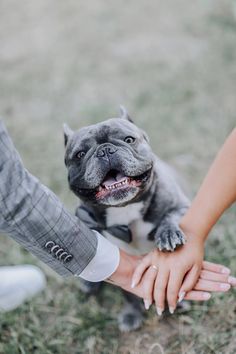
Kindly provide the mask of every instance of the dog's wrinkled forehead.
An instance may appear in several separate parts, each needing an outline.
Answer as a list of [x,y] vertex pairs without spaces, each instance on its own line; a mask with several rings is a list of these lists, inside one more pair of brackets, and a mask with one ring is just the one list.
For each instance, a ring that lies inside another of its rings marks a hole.
[[134,124],[127,120],[120,118],[112,118],[103,122],[81,128],[79,131],[74,133],[71,137],[69,143],[67,147],[67,154],[70,155],[80,148],[83,149],[88,149],[92,146],[102,144],[116,139],[121,140],[128,136],[132,136],[137,139],[142,138],[144,133]]
[[108,141],[110,138],[114,138],[121,139],[126,135],[131,134],[129,135],[134,135],[134,133],[137,138],[141,136],[141,132],[139,128],[132,123],[127,120],[126,120],[119,118],[112,118],[104,122],[98,123],[95,127],[96,131],[91,133],[95,133],[98,143],[102,143]]

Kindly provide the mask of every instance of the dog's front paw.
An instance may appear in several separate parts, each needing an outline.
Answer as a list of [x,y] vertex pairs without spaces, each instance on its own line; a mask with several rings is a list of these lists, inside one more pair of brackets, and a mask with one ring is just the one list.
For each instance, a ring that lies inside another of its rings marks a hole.
[[183,245],[185,242],[185,237],[183,233],[180,229],[180,228],[174,225],[171,225],[167,224],[162,226],[157,230],[157,231],[155,239],[156,239],[156,244],[159,250],[162,251],[173,251],[175,250],[177,246]]
[[142,312],[138,309],[130,305],[129,305],[125,307],[125,308],[119,316],[118,318],[118,322],[119,328],[121,332],[128,332],[133,331],[139,329],[142,325],[143,321],[143,317]]

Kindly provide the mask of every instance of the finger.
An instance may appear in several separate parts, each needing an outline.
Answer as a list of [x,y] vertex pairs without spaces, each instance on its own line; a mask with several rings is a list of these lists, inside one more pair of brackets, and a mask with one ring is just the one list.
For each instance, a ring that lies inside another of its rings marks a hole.
[[211,263],[213,262],[203,261],[203,267],[201,267],[205,270],[206,270],[214,272],[223,274],[227,274],[229,275],[231,271],[230,269],[222,265],[213,263]]
[[225,274],[217,273],[211,271],[203,270],[202,270],[200,274],[200,278],[206,280],[221,282],[226,283],[229,281],[229,276]]
[[178,302],[181,302],[185,296],[185,294],[193,289],[195,285],[198,280],[200,271],[198,267],[197,266],[193,266],[189,272],[188,272],[180,289],[178,296]]
[[184,298],[186,300],[202,301],[206,301],[210,299],[211,298],[211,294],[207,292],[191,290],[191,291],[186,294]]
[[186,273],[177,273],[171,272],[168,283],[167,290],[167,299],[169,307],[169,311],[172,315],[174,312],[176,307],[179,291],[183,282],[183,281],[185,274]]
[[169,271],[168,271],[164,269],[159,269],[158,272],[155,283],[154,293],[154,297],[157,313],[160,317],[161,316],[163,311],[164,311],[165,305],[166,292],[169,276]]
[[143,287],[144,291],[143,290],[144,296],[144,305],[146,310],[148,310],[153,302],[153,294],[155,282],[155,280],[157,276],[157,269],[151,266],[145,273],[140,284]]
[[141,262],[136,268],[133,274],[131,282],[131,288],[133,288],[138,285],[145,271],[150,267],[152,260],[151,254],[150,256],[149,254],[143,258]]
[[231,287],[232,286],[228,283],[224,283],[207,280],[199,279],[199,280],[196,285],[195,284],[194,290],[199,290],[207,292],[227,292]]

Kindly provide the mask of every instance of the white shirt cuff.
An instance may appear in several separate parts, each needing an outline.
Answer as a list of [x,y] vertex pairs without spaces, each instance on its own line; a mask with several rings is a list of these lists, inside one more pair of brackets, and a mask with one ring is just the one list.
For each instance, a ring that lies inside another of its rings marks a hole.
[[102,281],[106,279],[114,273],[118,267],[120,260],[120,252],[118,247],[110,242],[103,236],[96,231],[92,230],[95,232],[98,239],[97,250],[96,254],[94,257],[86,267],[80,274],[76,275],[88,281],[93,282],[97,282]]

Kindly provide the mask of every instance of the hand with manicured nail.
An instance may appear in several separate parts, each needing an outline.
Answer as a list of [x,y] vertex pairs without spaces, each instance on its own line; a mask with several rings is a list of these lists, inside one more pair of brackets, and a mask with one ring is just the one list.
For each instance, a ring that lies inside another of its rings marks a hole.
[[[140,281],[143,271],[153,263],[158,267],[156,278],[150,270],[149,279],[147,282],[147,291],[145,299],[150,302],[153,295],[156,305],[158,314],[160,314],[164,308],[164,301],[166,296],[169,306],[170,312],[173,313],[176,305],[177,297],[180,302],[183,298],[190,299],[190,295],[196,299],[203,294],[199,294],[199,290],[210,291],[228,291],[231,285],[236,287],[236,278],[229,276],[229,269],[222,266],[206,262],[202,262],[204,251],[204,243],[210,232],[213,227],[227,208],[229,208],[236,200],[236,170],[235,166],[236,156],[236,129],[234,129],[217,155],[188,211],[180,222],[180,226],[187,238],[187,244],[178,249],[172,253],[162,253],[155,251],[148,255],[137,268],[132,279],[134,284]],[[206,298],[210,298],[210,293],[205,293]],[[195,290],[189,293],[190,289]]]
[[164,306],[167,299],[170,313],[174,313],[177,303],[184,299],[202,301],[208,300],[211,296],[211,292],[224,292],[228,291],[233,283],[236,283],[236,279],[229,276],[230,270],[224,266],[208,262],[202,261],[204,252],[203,245],[194,238],[187,237],[187,243],[183,246],[174,252],[161,252],[156,249],[144,257],[135,270],[132,279],[132,286],[134,289],[137,285],[142,286],[144,295],[144,305],[147,310],[154,301],[157,310],[157,314],[161,315],[164,310]]

